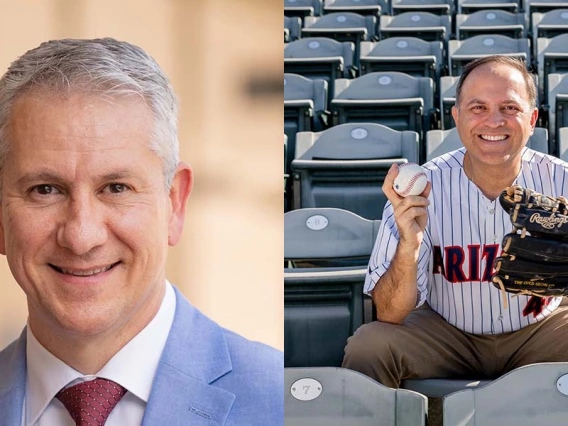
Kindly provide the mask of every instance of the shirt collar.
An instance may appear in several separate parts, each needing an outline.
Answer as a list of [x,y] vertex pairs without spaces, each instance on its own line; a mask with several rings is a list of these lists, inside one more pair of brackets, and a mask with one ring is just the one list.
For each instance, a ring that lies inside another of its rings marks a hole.
[[166,281],[166,291],[158,312],[146,327],[109,360],[107,364],[94,376],[86,376],[75,370],[53,355],[39,343],[28,325],[26,354],[27,362],[27,381],[25,402],[27,419],[26,424],[35,424],[57,393],[64,387],[95,378],[100,377],[115,381],[147,404],[150,395],[153,379],[174,318],[176,306],[176,299],[174,291],[170,283]]

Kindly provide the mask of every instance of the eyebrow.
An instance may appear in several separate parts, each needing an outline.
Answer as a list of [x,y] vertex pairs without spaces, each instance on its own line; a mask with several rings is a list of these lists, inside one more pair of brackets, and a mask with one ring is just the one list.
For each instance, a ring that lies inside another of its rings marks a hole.
[[[58,174],[50,171],[40,171],[38,172],[33,172],[25,175],[18,179],[17,184],[19,186],[26,185],[35,182],[54,182],[65,183],[68,181]],[[96,176],[95,175],[95,180],[100,181],[109,181],[120,180],[132,177],[132,173],[126,170],[122,170],[113,172]]]
[[[465,105],[468,106],[474,104],[486,104],[487,102],[481,100],[476,98],[475,98],[471,100]],[[503,101],[502,100],[501,104],[511,104],[520,105],[522,104],[518,101],[511,99]]]

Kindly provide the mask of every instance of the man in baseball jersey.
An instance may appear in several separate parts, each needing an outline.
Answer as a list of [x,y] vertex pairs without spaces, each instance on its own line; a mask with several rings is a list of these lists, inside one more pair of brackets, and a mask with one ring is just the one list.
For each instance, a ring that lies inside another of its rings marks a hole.
[[448,153],[425,164],[430,182],[421,195],[401,198],[391,188],[398,172],[396,166],[390,169],[383,187],[389,201],[385,207],[382,223],[370,261],[364,291],[371,295],[376,306],[378,321],[363,326],[348,340],[343,366],[363,373],[390,387],[398,387],[402,379],[433,378],[494,378],[522,365],[540,362],[568,361],[568,307],[560,306],[561,298],[513,297],[507,293],[507,306],[503,303],[500,291],[490,282],[494,261],[501,250],[500,244],[504,235],[512,230],[509,216],[500,205],[498,197],[506,187],[516,184],[553,196],[568,195],[568,163],[525,147],[537,121],[535,82],[523,62],[507,57],[489,56],[466,65],[457,87],[456,102],[452,112],[464,148]]

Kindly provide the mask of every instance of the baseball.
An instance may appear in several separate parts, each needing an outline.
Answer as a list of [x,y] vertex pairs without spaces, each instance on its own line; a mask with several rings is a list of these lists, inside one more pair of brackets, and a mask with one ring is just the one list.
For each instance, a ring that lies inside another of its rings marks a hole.
[[424,168],[417,164],[413,163],[403,163],[398,166],[399,175],[395,178],[393,188],[396,193],[403,197],[410,195],[420,195],[424,190],[428,182],[426,173]]

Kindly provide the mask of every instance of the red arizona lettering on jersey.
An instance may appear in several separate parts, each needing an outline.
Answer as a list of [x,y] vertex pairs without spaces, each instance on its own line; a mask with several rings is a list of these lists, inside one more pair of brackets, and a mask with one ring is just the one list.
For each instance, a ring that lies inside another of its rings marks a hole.
[[[499,244],[489,244],[484,245],[480,255],[480,245],[469,245],[467,248],[467,256],[462,246],[449,246],[444,248],[444,257],[442,253],[440,246],[434,246],[434,255],[433,274],[442,274],[449,282],[456,283],[475,281],[479,281],[482,276],[481,282],[489,282],[494,271],[493,265],[499,249]],[[469,266],[467,276],[464,271],[463,266],[466,261]],[[483,274],[480,274],[481,268],[481,260],[485,260],[485,266],[483,269]]]

